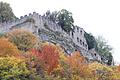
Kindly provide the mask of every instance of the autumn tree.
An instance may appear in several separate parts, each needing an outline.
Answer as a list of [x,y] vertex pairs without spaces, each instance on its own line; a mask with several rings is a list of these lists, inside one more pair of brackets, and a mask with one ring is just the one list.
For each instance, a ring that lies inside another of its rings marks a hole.
[[113,68],[113,66],[109,66],[96,62],[91,62],[93,63],[89,63],[89,67],[90,71],[94,74],[91,76],[92,79],[97,80],[119,80],[120,78],[120,73],[116,71],[118,70],[115,70],[118,68]]
[[72,72],[72,74],[74,74],[78,76],[85,77],[86,76],[87,78],[87,76],[89,73],[88,74],[89,70],[88,72],[88,67],[86,59],[77,51],[73,53],[71,54],[73,55],[66,57],[69,59],[66,60],[69,65],[70,65],[70,69]]
[[56,46],[50,43],[45,43],[42,48],[41,50],[33,49],[32,50],[32,54],[36,56],[39,60],[43,62],[44,68],[48,73],[48,74],[52,73],[50,72],[54,70],[53,69],[57,68],[57,67],[59,63],[59,54],[58,50]]
[[5,35],[9,40],[10,41],[15,44],[18,48],[19,49],[23,51],[27,51],[28,50],[34,46],[38,40],[36,36],[32,33],[28,31],[21,29],[16,29],[11,31]]
[[30,71],[29,71],[25,62],[24,59],[17,58],[13,57],[0,57],[0,80],[27,80],[27,79],[31,80],[30,77]]
[[19,50],[17,48],[17,46],[16,46],[10,42],[9,43],[8,39],[4,38],[0,38],[0,56],[3,56],[1,57],[6,56],[18,56],[19,54]]
[[0,2],[0,22],[8,22],[6,21],[14,20],[16,18],[12,10],[12,9],[9,4],[4,2]]

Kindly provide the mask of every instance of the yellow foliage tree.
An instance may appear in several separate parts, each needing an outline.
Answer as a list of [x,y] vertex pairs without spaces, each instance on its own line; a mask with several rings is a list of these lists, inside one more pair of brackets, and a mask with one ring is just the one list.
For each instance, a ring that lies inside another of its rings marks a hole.
[[118,73],[117,73],[116,69],[114,69],[110,66],[104,65],[97,62],[94,62],[89,64],[89,68],[91,71],[92,73],[93,71],[93,76],[91,76],[92,79],[99,80],[119,80],[120,78],[120,74]]
[[0,80],[28,80],[30,73],[30,71],[29,71],[25,62],[24,59],[12,57],[0,57]]
[[29,50],[31,48],[35,45],[38,40],[36,36],[32,33],[28,31],[21,29],[15,29],[5,35],[8,39],[18,47],[18,49],[25,51]]

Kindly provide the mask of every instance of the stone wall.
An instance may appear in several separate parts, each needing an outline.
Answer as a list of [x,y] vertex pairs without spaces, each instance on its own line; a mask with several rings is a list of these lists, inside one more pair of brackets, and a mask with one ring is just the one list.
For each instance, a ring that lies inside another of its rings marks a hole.
[[101,61],[101,57],[96,53],[95,54],[94,50],[90,50],[89,52],[88,47],[85,37],[84,36],[85,31],[84,30],[84,29],[77,26],[75,28],[74,32],[70,32],[70,34],[68,34],[63,30],[62,29],[59,25],[51,21],[45,17],[38,14],[39,13],[33,12],[32,14],[30,13],[29,15],[21,16],[20,19],[17,19],[14,21],[2,23],[0,23],[0,33],[3,33],[11,31],[13,29],[25,29],[30,31],[37,35],[40,39],[46,41],[51,42],[56,44],[60,44],[62,48],[63,48],[66,53],[70,54],[74,51],[76,50],[80,51],[81,54],[85,57],[90,60],[94,60]]
[[74,30],[74,32],[70,32],[70,36],[73,40],[73,42],[75,42],[78,46],[82,47],[86,50],[88,50],[88,46],[86,40],[84,36],[85,30],[84,32],[83,28],[78,27],[77,25]]
[[[11,22],[0,23],[0,32],[7,32],[11,30],[12,29],[21,28],[26,29],[33,32],[38,32],[39,29],[45,29],[46,27],[53,31],[58,32],[64,33],[64,36],[68,36],[68,37],[72,38],[73,42],[80,47],[81,47],[86,50],[88,50],[88,46],[84,37],[84,30],[81,28],[76,26],[75,30],[74,32],[70,32],[70,34],[68,34],[64,31],[62,29],[59,25],[47,19],[46,17],[42,16],[35,12],[34,11],[32,15],[31,12],[29,15],[21,16],[20,19],[17,19]],[[29,19],[33,19],[35,22],[26,21]]]

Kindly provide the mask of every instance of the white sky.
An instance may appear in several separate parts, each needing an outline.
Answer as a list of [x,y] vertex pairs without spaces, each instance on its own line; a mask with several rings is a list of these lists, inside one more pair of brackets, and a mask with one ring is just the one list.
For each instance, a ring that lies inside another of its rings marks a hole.
[[7,2],[10,3],[11,7],[12,7],[13,11],[17,17],[18,17],[34,12],[34,11],[38,13],[42,14],[48,10],[54,11],[55,10],[67,9],[69,11],[73,13],[74,21],[75,19],[75,24],[81,26],[86,31],[91,33],[95,36],[101,35],[102,36],[107,40],[109,45],[110,45],[114,48],[113,53],[114,58],[116,62],[120,62],[120,36],[119,38],[120,32],[119,28],[120,26],[120,0],[0,0],[1,1]]

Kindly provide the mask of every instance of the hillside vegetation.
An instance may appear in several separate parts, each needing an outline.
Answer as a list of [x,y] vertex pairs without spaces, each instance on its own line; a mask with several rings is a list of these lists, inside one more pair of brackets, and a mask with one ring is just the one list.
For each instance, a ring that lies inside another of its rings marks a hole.
[[[94,62],[88,63],[86,59],[77,51],[73,52],[72,55],[66,55],[63,50],[58,43],[56,45],[49,42],[45,42],[41,41],[33,34],[27,31],[18,29],[20,30],[14,30],[5,34],[1,37],[0,38],[0,80],[119,80],[120,78],[120,66],[110,66],[98,63],[99,62]],[[30,38],[29,42],[26,38]],[[33,43],[35,40],[37,42],[33,44]],[[20,34],[24,34],[25,35],[20,35]],[[30,40],[34,40],[33,41],[30,41]]]
[[[36,35],[31,32],[28,31],[23,29],[14,29],[6,33],[0,33],[0,80],[120,80],[120,66],[110,66],[113,58],[111,52],[112,48],[103,40],[105,39],[98,38],[96,39],[93,35],[86,32],[85,36],[88,46],[89,49],[95,48],[95,49],[102,57],[103,64],[100,63],[95,61],[88,62],[88,61],[85,57],[81,55],[81,52],[77,51],[77,50],[68,55],[69,54],[65,54],[65,52],[61,45],[57,43],[54,44],[49,42],[40,40]],[[69,34],[70,30],[74,32],[74,20],[72,16],[72,13],[64,9],[61,10],[52,12],[48,11],[43,15],[46,17],[51,20],[55,23],[61,26],[61,28]],[[11,21],[15,19],[16,18],[12,11],[8,3],[0,2],[0,23]],[[58,39],[62,38],[58,36],[55,38],[51,38],[54,39]],[[52,32],[47,35],[53,35],[56,33],[52,33]],[[109,62],[105,63],[106,59]],[[67,44],[69,45],[70,40]],[[40,32],[45,32],[44,30]],[[69,47],[69,48],[73,49],[70,47]]]

